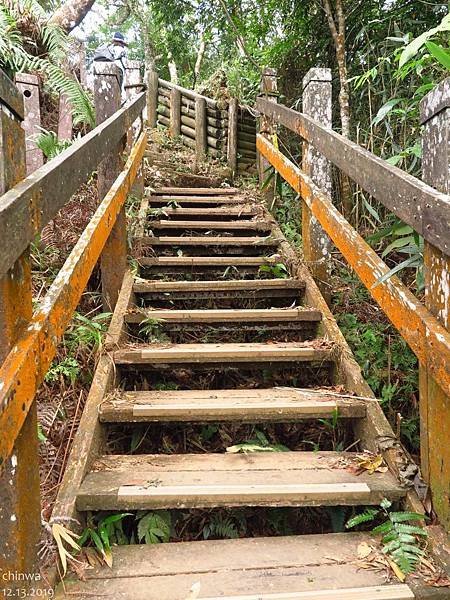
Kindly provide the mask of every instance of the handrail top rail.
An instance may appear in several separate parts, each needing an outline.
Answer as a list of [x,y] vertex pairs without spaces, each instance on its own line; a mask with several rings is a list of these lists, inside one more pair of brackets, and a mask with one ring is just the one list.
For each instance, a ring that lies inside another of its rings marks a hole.
[[163,79],[159,77],[159,83],[165,88],[178,90],[181,94],[188,98],[190,98],[194,100],[199,99],[203,99],[206,101],[207,105],[213,108],[217,108],[217,100],[207,97],[192,90],[183,87]]
[[258,111],[298,134],[315,148],[388,209],[446,255],[450,255],[450,196],[435,189],[419,179],[394,166],[331,129],[325,127],[307,115],[282,105],[271,102],[263,97],[258,97],[256,103]]
[[145,107],[146,95],[142,92],[126,104],[109,118],[60,154],[28,176],[0,197],[0,230],[2,234],[0,258],[0,276],[4,275],[41,231],[53,218],[96,168],[101,161],[111,152],[111,148],[118,144],[128,129]]

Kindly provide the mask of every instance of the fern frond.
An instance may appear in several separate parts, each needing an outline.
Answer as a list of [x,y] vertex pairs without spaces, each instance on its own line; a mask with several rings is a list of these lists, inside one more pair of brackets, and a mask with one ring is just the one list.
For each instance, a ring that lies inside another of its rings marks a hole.
[[407,521],[421,521],[425,519],[425,516],[422,514],[414,512],[391,512],[389,515],[390,520],[395,523],[399,523]]
[[362,513],[351,518],[346,522],[345,527],[347,529],[349,529],[365,523],[373,521],[375,519],[379,512],[377,509],[368,509]]
[[427,538],[428,534],[426,530],[416,526],[405,524],[396,524],[395,529],[400,533],[422,536]]

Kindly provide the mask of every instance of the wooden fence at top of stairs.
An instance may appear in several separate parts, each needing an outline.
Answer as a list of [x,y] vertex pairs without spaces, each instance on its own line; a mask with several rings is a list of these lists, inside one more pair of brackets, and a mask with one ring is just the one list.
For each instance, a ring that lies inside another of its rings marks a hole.
[[[256,512],[269,507],[357,507],[379,504],[384,497],[420,511],[421,505],[409,478],[415,467],[400,445],[366,382],[308,268],[285,240],[275,220],[257,198],[247,199],[235,188],[160,188],[143,194],[142,179],[136,179],[146,146],[146,132],[131,127],[145,106],[144,93],[116,111],[120,92],[113,66],[99,66],[97,119],[105,121],[79,142],[25,179],[20,95],[2,73],[0,83],[3,154],[0,211],[2,284],[0,288],[3,365],[0,371],[1,572],[34,573],[39,524],[36,410],[34,397],[95,264],[100,256],[105,303],[115,309],[52,516],[55,522],[85,521],[87,511],[183,510],[252,507]],[[443,443],[448,420],[448,364],[449,336],[444,326],[394,278],[372,287],[386,269],[329,201],[326,156],[382,201],[388,205],[423,235],[435,258],[427,263],[433,274],[426,302],[441,302],[443,267],[448,255],[448,196],[380,161],[309,117],[260,98],[262,136],[258,136],[259,161],[268,160],[302,196],[304,253],[320,287],[326,283],[327,232],[418,355],[427,384],[422,413],[433,437],[424,432],[426,473],[442,523],[448,518],[442,498],[449,475],[448,448]],[[416,577],[404,584],[387,581],[383,572],[359,567],[356,549],[378,544],[369,533],[319,533],[315,534],[113,547],[114,566],[86,569],[84,582],[68,578],[56,593],[58,598],[123,598],[148,600],[215,599],[392,600],[448,597],[448,589],[433,587]],[[348,450],[329,449],[247,454],[191,451],[181,454],[131,452],[116,444],[114,454],[107,452],[118,431],[133,433],[140,427],[163,429],[166,424],[224,423],[301,424],[337,416],[348,428]],[[101,204],[38,310],[32,315],[28,245],[98,164]],[[293,165],[272,145],[274,121],[296,130],[307,142],[302,171]],[[138,276],[127,270],[124,202],[134,183],[134,195],[142,196],[135,250],[138,255]],[[442,101],[444,85],[439,89],[441,101],[424,103],[426,137],[439,149],[434,129],[448,116],[448,100]],[[329,74],[321,70],[312,72],[306,81],[304,102],[308,108],[309,85],[321,109],[315,119],[328,115],[328,98],[323,106],[323,90],[329,90]],[[382,453],[389,469],[385,472],[355,474],[358,448]],[[127,131],[129,156],[124,168],[117,163]],[[268,71],[262,84],[269,97],[275,77]],[[440,453],[440,482],[436,480],[433,450]],[[428,163],[425,152],[425,170],[442,164],[437,154]],[[7,587],[25,590],[23,580],[9,579]],[[430,420],[441,409],[440,431]]]

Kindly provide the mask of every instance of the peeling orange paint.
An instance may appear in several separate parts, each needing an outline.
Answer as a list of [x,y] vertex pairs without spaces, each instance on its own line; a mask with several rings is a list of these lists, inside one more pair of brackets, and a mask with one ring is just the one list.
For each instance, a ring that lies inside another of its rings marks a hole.
[[0,370],[0,430],[2,434],[0,441],[0,470],[10,454],[33,401],[37,388],[41,384],[55,354],[58,342],[67,327],[96,263],[109,236],[138,172],[144,153],[147,140],[146,133],[143,133],[136,143],[124,168],[99,206],[65,263],[41,304],[39,309],[7,357]]
[[450,396],[450,334],[417,298],[394,276],[382,283],[377,284],[378,280],[390,270],[387,266],[333,205],[331,199],[325,194],[295,165],[262,136],[257,135],[257,149],[274,167],[280,174],[301,196],[304,201],[364,284],[372,296],[377,302],[416,355],[420,363],[426,367],[446,394]]

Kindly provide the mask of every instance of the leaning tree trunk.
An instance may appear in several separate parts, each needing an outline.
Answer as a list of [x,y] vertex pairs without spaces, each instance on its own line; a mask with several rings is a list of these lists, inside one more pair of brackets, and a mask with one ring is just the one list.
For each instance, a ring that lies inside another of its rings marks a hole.
[[61,7],[57,9],[49,20],[49,23],[57,25],[68,33],[71,31],[81,23],[95,2],[95,0],[67,0]]
[[[349,88],[346,57],[346,24],[342,0],[336,0],[336,19],[334,18],[330,0],[323,0],[323,4],[327,17],[329,27],[334,42],[340,82],[339,103],[340,109],[341,131],[343,136],[350,138],[350,115]],[[343,212],[347,219],[350,220],[353,207],[353,198],[351,182],[347,175],[341,172],[340,177],[341,182],[340,189]]]

